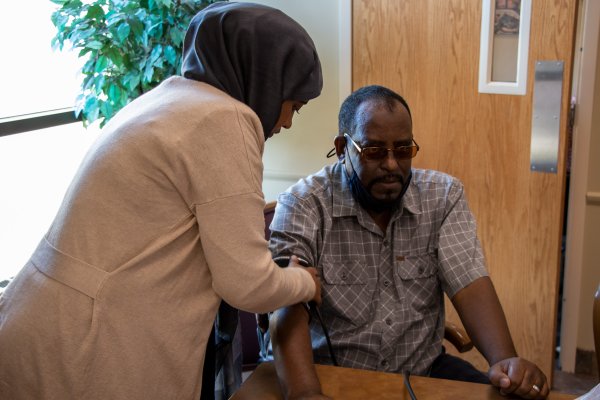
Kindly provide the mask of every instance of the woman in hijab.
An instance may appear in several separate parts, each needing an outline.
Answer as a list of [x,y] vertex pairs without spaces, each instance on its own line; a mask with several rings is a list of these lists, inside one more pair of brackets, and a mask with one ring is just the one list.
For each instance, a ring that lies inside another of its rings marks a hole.
[[264,237],[262,178],[264,140],[292,124],[292,113],[320,94],[323,78],[313,42],[301,26],[278,10],[254,4],[216,3],[195,15],[187,32],[183,57],[183,77],[173,77],[128,105],[108,123],[97,142],[91,147],[66,194],[55,219],[33,256],[0,297],[0,399],[199,399],[204,352],[220,300],[250,312],[264,312],[298,302],[321,299],[314,269],[280,268],[273,262]]

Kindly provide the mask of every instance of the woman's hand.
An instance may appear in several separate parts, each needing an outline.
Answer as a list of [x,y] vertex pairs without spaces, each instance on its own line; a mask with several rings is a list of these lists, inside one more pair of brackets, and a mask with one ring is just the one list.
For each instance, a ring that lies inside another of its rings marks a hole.
[[303,266],[300,262],[298,256],[291,256],[287,267],[298,267],[304,269],[310,273],[315,283],[316,288],[314,298],[310,301],[316,303],[316,305],[320,305],[322,301],[321,292],[321,284],[317,269],[312,267]]

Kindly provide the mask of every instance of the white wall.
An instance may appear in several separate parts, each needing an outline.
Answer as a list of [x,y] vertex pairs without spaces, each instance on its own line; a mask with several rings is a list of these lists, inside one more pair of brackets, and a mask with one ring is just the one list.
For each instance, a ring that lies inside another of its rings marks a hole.
[[[266,143],[263,160],[265,168],[263,189],[267,201],[276,199],[277,195],[299,179],[318,170],[334,160],[324,157],[333,146],[333,138],[337,132],[337,115],[341,102],[350,92],[350,38],[348,32],[340,41],[340,29],[350,31],[350,22],[347,16],[340,21],[340,7],[349,16],[350,0],[306,0],[302,1],[292,0],[252,0],[252,2],[264,4],[281,10],[294,19],[303,26],[315,42],[322,66],[324,86],[321,96],[309,102],[294,118],[293,127],[289,130],[284,130]],[[340,73],[340,58],[344,66]]]

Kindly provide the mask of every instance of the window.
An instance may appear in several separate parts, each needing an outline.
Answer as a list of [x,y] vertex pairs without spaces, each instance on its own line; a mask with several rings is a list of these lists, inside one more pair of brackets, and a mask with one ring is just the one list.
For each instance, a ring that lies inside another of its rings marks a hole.
[[482,0],[482,16],[480,46],[479,83],[479,93],[488,93],[520,95],[526,95],[526,88],[529,45],[529,37],[531,14],[531,0]]
[[[51,223],[73,175],[85,152],[98,133],[96,126],[84,129],[81,123],[70,124],[28,131],[39,127],[40,118],[54,118],[54,125],[66,115],[72,106],[79,87],[77,76],[81,63],[76,53],[52,51],[51,40],[56,31],[49,17],[56,6],[48,0],[30,0],[4,3],[0,15],[0,52],[3,61],[0,65],[0,192],[0,281],[14,275],[26,262]],[[19,124],[18,135],[12,128],[16,120]]]
[[56,31],[49,17],[56,6],[48,0],[29,0],[22,2],[18,1],[3,4],[0,16],[0,49],[3,61],[0,65],[0,85],[2,92],[0,99],[0,118],[31,113],[72,107],[79,87],[77,72],[82,64],[75,52],[54,52],[51,47],[51,41]]

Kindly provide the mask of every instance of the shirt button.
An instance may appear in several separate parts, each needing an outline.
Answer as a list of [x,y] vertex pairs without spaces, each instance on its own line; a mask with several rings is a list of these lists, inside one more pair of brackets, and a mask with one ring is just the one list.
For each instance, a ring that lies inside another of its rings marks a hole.
[[383,284],[385,287],[389,287],[391,283],[389,280],[385,280],[383,283]]
[[381,361],[381,366],[383,367],[387,367],[388,365],[388,361],[385,359]]
[[424,273],[424,269],[423,267],[419,267],[418,270],[418,272],[420,275]]
[[346,280],[347,278],[347,274],[344,272],[343,272],[340,277],[341,277],[342,280]]
[[385,323],[389,326],[393,325],[391,324],[393,323],[391,318],[387,318],[385,321]]

